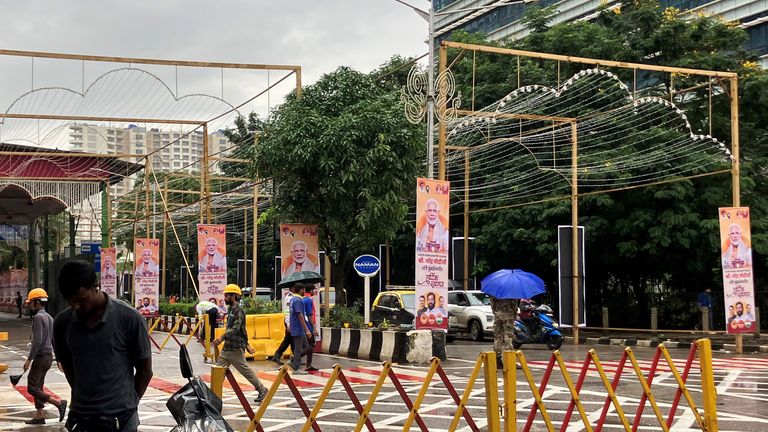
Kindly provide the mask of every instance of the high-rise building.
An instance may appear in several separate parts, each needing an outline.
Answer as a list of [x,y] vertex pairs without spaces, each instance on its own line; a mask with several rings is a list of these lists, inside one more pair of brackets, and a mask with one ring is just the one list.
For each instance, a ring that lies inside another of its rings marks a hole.
[[[499,6],[507,0],[433,0],[436,15],[435,20],[435,35],[436,43],[449,38],[451,33],[456,30],[464,30],[471,33],[482,32],[491,40],[518,39],[525,37],[528,33],[521,21],[526,9],[538,5],[542,7],[555,5],[558,11],[553,18],[552,24],[581,20],[590,20],[596,18],[598,7],[604,5],[609,8],[618,8],[620,3],[614,0],[542,0]],[[675,7],[687,14],[704,13],[720,16],[727,21],[738,21],[750,36],[745,48],[759,57],[763,67],[768,66],[768,2],[762,1],[727,0],[659,0],[661,7]],[[473,9],[486,6],[478,10]],[[458,12],[445,14],[452,11]]]
[[[157,172],[169,172],[200,173],[202,156],[204,139],[202,131],[187,133],[177,130],[167,130],[155,128],[147,129],[133,124],[125,128],[120,128],[91,124],[74,124],[69,127],[70,146],[71,150],[91,153],[117,155],[144,155],[152,153],[151,161],[153,169]],[[76,242],[80,243],[84,240],[99,240],[101,233],[101,198],[94,196],[87,202],[82,203],[82,208],[77,211],[80,216],[78,220]],[[210,156],[225,156],[231,153],[232,147],[225,135],[219,130],[208,135],[208,152]],[[126,178],[121,182],[111,186],[111,193],[114,198],[127,194],[134,187],[136,180],[135,175]],[[212,160],[209,169],[212,174],[220,173],[219,164]],[[143,163],[140,157],[135,156],[126,160]]]

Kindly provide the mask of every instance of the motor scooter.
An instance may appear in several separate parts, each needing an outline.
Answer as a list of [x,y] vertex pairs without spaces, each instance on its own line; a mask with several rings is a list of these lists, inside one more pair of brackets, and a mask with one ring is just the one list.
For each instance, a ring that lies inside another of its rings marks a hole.
[[555,350],[560,348],[563,342],[563,335],[559,329],[559,325],[551,308],[547,305],[541,305],[537,306],[534,301],[527,301],[523,300],[520,305],[518,316],[514,323],[514,333],[512,345],[515,349],[519,349],[523,344],[545,344],[550,349]]
[[166,405],[178,425],[170,431],[175,432],[234,432],[221,415],[222,401],[199,377],[194,376],[190,358],[186,345],[181,345],[179,359],[182,376],[189,382],[171,396]]

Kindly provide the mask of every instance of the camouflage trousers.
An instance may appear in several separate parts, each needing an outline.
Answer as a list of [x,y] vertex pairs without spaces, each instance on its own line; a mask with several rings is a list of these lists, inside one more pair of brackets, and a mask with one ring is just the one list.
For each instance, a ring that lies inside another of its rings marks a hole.
[[501,357],[502,351],[506,351],[513,350],[514,323],[514,319],[494,319],[494,350],[497,357]]

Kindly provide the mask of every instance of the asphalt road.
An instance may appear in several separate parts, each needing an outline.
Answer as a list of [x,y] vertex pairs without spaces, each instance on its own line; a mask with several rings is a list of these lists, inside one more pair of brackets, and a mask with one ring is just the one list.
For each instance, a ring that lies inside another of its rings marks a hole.
[[[761,354],[739,355],[716,351],[713,363],[718,394],[718,418],[721,431],[768,431],[768,392],[768,356]],[[54,420],[54,407],[47,408],[49,419],[47,426],[25,426],[22,421],[32,416],[33,406],[27,399],[25,380],[13,390],[7,376],[21,371],[31,322],[14,318],[9,314],[0,314],[0,331],[10,331],[10,341],[0,343],[0,362],[10,364],[10,370],[0,375],[0,387],[9,390],[0,392],[0,430],[27,431],[64,431],[63,426]],[[381,363],[316,354],[314,364],[322,370],[316,373],[291,375],[310,410],[314,407],[335,364],[340,364],[357,398],[366,405],[381,368]],[[153,358],[155,376],[140,406],[141,431],[169,431],[174,422],[164,405],[172,393],[185,383],[178,370],[178,348],[170,346],[161,352],[155,351]],[[462,396],[479,353],[492,350],[491,341],[475,342],[459,339],[448,346],[448,361],[442,364],[451,384]],[[426,388],[426,395],[418,413],[429,431],[446,431],[456,410],[456,404],[441,381],[436,376]],[[261,423],[266,431],[299,431],[306,418],[291,392],[282,384],[269,404]],[[351,431],[359,416],[349,396],[338,382],[332,389],[317,418],[322,431]],[[388,379],[375,400],[370,418],[377,430],[401,430],[409,415],[408,407],[392,383]],[[572,381],[576,380],[589,349],[596,349],[609,380],[613,378],[624,348],[609,346],[565,346],[560,351]],[[566,383],[559,369],[555,369],[543,394],[544,404],[558,431],[571,399]],[[587,374],[579,397],[592,426],[597,422],[606,398],[606,390],[593,367]],[[634,419],[642,389],[631,367],[626,367],[617,390],[618,399],[630,425]],[[673,374],[662,364],[656,371],[651,388],[664,418],[668,414],[677,389]],[[394,370],[411,402],[423,387],[428,367],[424,365],[395,365]],[[467,405],[469,414],[480,430],[487,430],[485,385],[482,374],[474,384]],[[534,401],[524,374],[517,370],[517,429],[522,431]],[[233,391],[224,388],[224,416],[236,431],[247,429],[248,418]],[[552,354],[544,346],[526,346],[523,351],[538,387]],[[671,431],[697,430],[696,419],[683,399],[675,413]],[[58,397],[69,398],[69,388],[60,372],[54,369],[47,376],[46,387]],[[276,365],[265,361],[250,362],[266,386],[272,385],[277,375]],[[687,384],[697,408],[702,409],[698,363],[694,361]],[[193,342],[189,346],[196,373],[206,379],[210,372],[209,366],[203,363],[201,346]],[[640,367],[647,376],[655,352],[653,348],[634,348]],[[651,407],[646,403],[639,431],[661,430]],[[605,430],[623,430],[616,410],[611,406]],[[676,349],[669,351],[678,368],[684,367],[687,350]],[[586,430],[575,410],[567,431]],[[237,378],[251,402],[256,392],[236,373]],[[535,417],[530,431],[547,430],[540,414]],[[499,401],[503,401],[503,380],[500,372],[497,377]],[[463,418],[459,430],[471,430]],[[420,430],[415,422],[411,430]],[[254,411],[259,407],[252,403]]]

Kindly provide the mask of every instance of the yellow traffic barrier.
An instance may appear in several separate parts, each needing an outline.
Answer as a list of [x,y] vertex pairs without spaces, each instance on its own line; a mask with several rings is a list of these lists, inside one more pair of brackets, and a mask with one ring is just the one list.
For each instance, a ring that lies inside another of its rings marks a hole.
[[156,318],[155,318],[153,323],[149,328],[147,333],[151,335],[156,328],[160,322],[160,318],[158,317]]
[[189,343],[192,339],[197,334],[200,329],[202,322],[201,320],[198,320],[196,324],[192,328],[188,337],[184,343],[184,345],[188,345]]
[[[336,381],[341,383],[360,415],[353,431],[376,430],[369,415],[388,378],[409,411],[401,429],[405,432],[415,427],[423,431],[429,430],[419,412],[429,391],[435,392],[432,382],[437,374],[457,406],[447,430],[453,432],[460,427],[480,432],[468,410],[470,399],[482,373],[484,380],[484,392],[487,430],[510,432],[533,430],[533,421],[539,414],[546,431],[567,430],[571,425],[571,415],[575,410],[579,416],[579,427],[588,432],[601,432],[606,424],[607,415],[611,404],[617,418],[611,426],[617,426],[626,431],[637,431],[646,401],[650,406],[662,432],[670,432],[680,399],[684,398],[693,414],[698,430],[709,432],[718,432],[714,379],[710,340],[702,339],[693,344],[681,372],[664,345],[659,345],[646,376],[632,348],[625,348],[612,380],[608,376],[599,356],[594,349],[587,352],[579,374],[572,376],[560,351],[553,351],[538,385],[522,350],[502,352],[503,366],[503,403],[499,406],[497,359],[494,352],[480,353],[468,377],[463,393],[459,396],[437,358],[433,358],[413,401],[401,383],[390,362],[384,362],[364,405],[360,401],[339,365],[335,365],[317,399],[315,406],[310,410],[288,372],[287,366],[282,367],[259,408],[251,417],[248,432],[264,431],[261,421],[280,386],[286,384],[305,416],[301,432],[320,431],[319,415]],[[570,396],[569,406],[560,424],[556,425],[544,402],[548,381],[558,368]],[[653,380],[660,362],[665,363],[677,386],[676,395],[666,419],[657,396],[653,392]],[[606,394],[602,412],[598,418],[590,418],[587,413],[581,391],[587,377],[598,380]],[[636,379],[642,390],[640,402],[634,413],[634,424],[631,424],[618,396],[621,377],[632,380]],[[533,402],[523,428],[518,428],[517,364],[523,381],[531,391]],[[687,386],[687,380],[697,351],[700,365],[703,414],[698,409]],[[224,374],[213,369],[211,383],[213,391],[220,395]],[[459,426],[462,416],[466,419],[467,426]]]
[[165,339],[163,341],[161,345],[159,350],[162,351],[162,350],[170,339],[173,337],[175,338],[173,334],[175,333],[182,322],[182,320],[180,319],[176,321],[176,322],[169,332]]
[[0,332],[0,341],[8,341],[9,337],[9,333],[7,332]]

